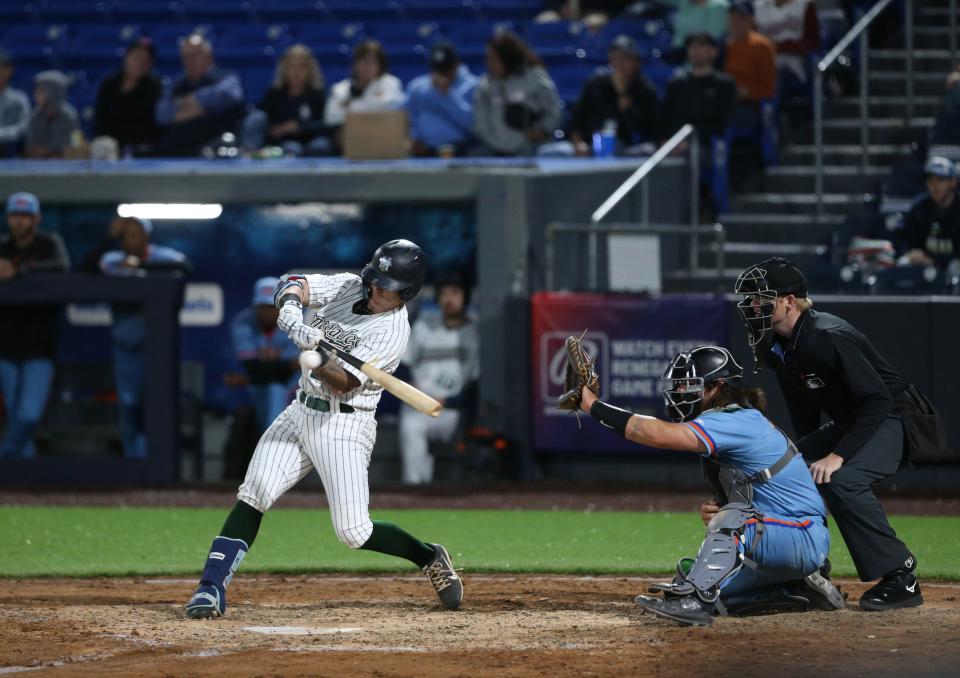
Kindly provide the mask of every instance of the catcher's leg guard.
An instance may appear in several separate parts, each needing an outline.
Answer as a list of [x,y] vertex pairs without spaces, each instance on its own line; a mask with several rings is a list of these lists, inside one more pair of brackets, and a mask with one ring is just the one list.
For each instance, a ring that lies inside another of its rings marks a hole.
[[721,508],[708,525],[706,537],[695,560],[684,575],[686,564],[682,559],[678,565],[678,574],[670,584],[656,584],[650,587],[650,592],[663,592],[665,597],[695,595],[704,602],[714,604],[718,602],[720,585],[739,571],[744,562],[744,545],[742,539],[748,520],[759,517],[758,512],[747,505],[731,503]]
[[200,583],[195,593],[185,607],[188,617],[196,619],[224,616],[226,608],[226,600],[225,591],[248,549],[247,544],[242,540],[218,536],[213,542],[208,558],[200,579]]

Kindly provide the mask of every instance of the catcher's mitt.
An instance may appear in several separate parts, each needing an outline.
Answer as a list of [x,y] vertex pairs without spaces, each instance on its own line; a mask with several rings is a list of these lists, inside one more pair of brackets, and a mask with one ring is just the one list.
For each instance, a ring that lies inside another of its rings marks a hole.
[[567,354],[567,362],[565,370],[565,391],[558,399],[557,410],[578,412],[582,399],[582,387],[585,386],[591,391],[598,396],[600,392],[598,376],[592,359],[582,346],[581,339],[573,336],[568,336],[565,342],[565,346]]

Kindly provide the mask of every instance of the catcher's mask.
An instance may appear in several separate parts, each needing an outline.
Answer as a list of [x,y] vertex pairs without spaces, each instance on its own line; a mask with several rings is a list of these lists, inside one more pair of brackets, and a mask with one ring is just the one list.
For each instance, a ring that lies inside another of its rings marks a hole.
[[774,312],[778,297],[790,294],[800,297],[807,297],[807,282],[805,276],[794,263],[779,257],[775,257],[750,267],[739,276],[735,284],[734,293],[742,297],[736,306],[746,326],[749,345],[755,349],[766,339],[771,331]]
[[716,346],[702,346],[678,354],[670,361],[661,379],[664,401],[669,418],[676,422],[687,422],[699,415],[703,408],[704,390],[718,380],[738,387],[742,381],[743,369],[727,349]]

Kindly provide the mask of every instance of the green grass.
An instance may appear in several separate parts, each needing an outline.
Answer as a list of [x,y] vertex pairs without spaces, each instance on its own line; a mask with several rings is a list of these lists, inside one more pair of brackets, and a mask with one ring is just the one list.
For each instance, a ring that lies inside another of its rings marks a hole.
[[[455,560],[467,572],[636,573],[662,574],[671,572],[678,557],[695,554],[704,532],[696,513],[635,513],[631,512],[391,510],[375,512],[374,518],[393,521],[424,540],[445,543]],[[170,508],[30,507],[0,506],[0,576],[57,576],[198,574],[211,540],[224,521],[226,510]],[[268,513],[256,543],[243,565],[243,572],[411,571],[406,561],[365,551],[350,551],[336,540],[326,511],[285,509]],[[893,517],[892,524],[917,555],[923,576],[960,580],[960,517]],[[851,559],[835,531],[831,557],[836,575],[854,575]]]

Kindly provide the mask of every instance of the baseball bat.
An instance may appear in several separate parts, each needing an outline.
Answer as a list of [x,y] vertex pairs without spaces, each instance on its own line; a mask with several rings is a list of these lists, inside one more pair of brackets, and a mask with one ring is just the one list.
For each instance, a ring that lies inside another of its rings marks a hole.
[[401,400],[417,410],[432,417],[437,417],[442,408],[442,404],[430,396],[402,380],[339,349],[322,338],[318,343],[318,346],[328,351],[335,351],[337,357],[357,369]]

